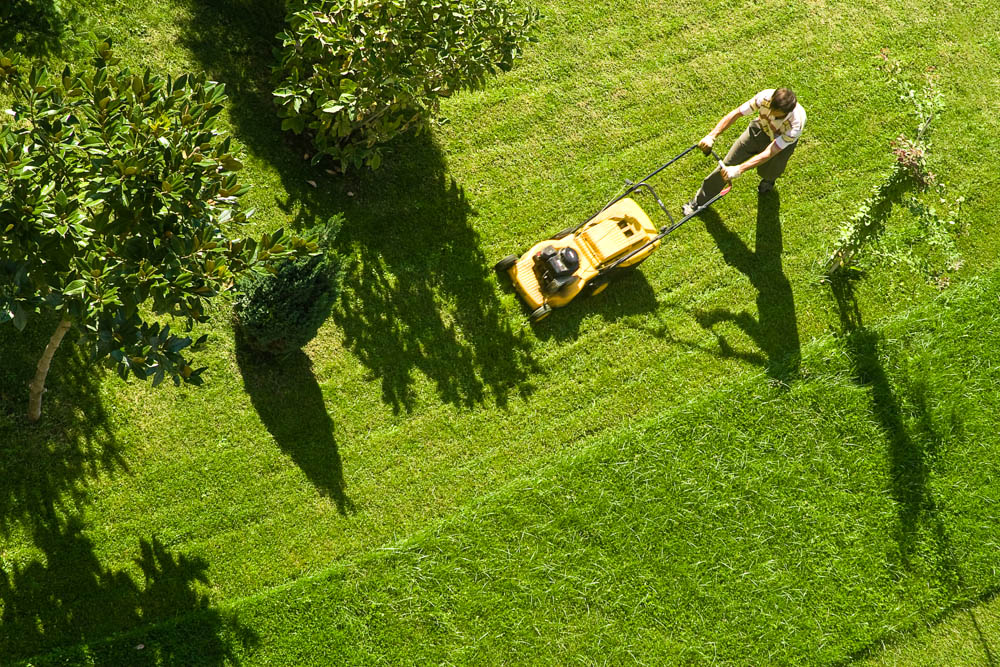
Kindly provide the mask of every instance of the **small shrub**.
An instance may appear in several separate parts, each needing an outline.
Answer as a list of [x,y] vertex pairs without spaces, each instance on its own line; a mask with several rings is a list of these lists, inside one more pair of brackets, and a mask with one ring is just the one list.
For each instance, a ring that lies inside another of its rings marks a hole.
[[503,0],[301,0],[291,3],[286,30],[277,36],[281,41],[275,73],[280,83],[274,94],[284,129],[309,136],[315,147],[314,164],[327,155],[338,161],[342,170],[366,165],[377,169],[383,159],[380,145],[438,113],[440,100],[458,90],[481,86],[488,76],[510,69],[528,39],[528,32],[537,15],[534,11],[519,13],[506,6]]
[[234,307],[234,315],[241,342],[253,350],[271,356],[284,356],[301,348],[315,336],[319,328],[328,317],[339,290],[341,279],[341,258],[331,247],[341,222],[339,216],[330,220],[322,232],[319,244],[322,250],[319,255],[283,262],[271,273],[245,275],[238,284]]

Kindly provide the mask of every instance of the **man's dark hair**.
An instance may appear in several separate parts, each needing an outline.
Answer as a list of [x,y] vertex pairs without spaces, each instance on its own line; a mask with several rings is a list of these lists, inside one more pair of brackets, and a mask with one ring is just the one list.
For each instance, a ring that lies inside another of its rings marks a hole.
[[775,91],[771,101],[771,108],[774,110],[782,111],[788,114],[794,109],[797,103],[797,98],[794,92],[788,88],[780,88]]

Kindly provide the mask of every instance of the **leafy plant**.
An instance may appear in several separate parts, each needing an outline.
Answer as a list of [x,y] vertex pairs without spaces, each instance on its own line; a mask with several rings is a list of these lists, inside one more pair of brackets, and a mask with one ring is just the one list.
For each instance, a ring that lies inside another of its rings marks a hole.
[[[930,68],[923,88],[917,88],[901,76],[901,65],[888,59],[887,51],[883,51],[884,68],[890,80],[898,88],[900,100],[909,103],[918,122],[915,139],[910,139],[902,133],[891,143],[890,150],[895,160],[893,170],[885,180],[874,188],[872,193],[842,227],[836,250],[826,262],[825,277],[857,271],[857,257],[864,246],[878,240],[885,231],[886,223],[894,205],[902,203],[917,216],[922,233],[908,235],[911,241],[925,240],[940,245],[944,242],[940,232],[954,229],[962,198],[957,199],[953,215],[946,219],[939,218],[935,208],[928,206],[912,193],[924,192],[933,187],[943,196],[944,185],[938,182],[935,174],[928,169],[927,156],[930,148],[929,133],[932,120],[943,108],[943,99]],[[892,246],[883,244],[881,251],[883,260],[887,248]],[[950,247],[952,255],[957,254],[952,238]],[[955,266],[955,257],[950,257],[949,266]],[[907,254],[911,260],[915,255]]]
[[284,129],[309,136],[315,147],[314,163],[329,155],[344,169],[366,165],[377,169],[382,160],[382,144],[431,117],[439,111],[440,100],[458,90],[481,86],[490,75],[509,70],[522,50],[537,12],[517,12],[499,0],[301,0],[291,3],[286,30],[278,35],[281,41],[275,73],[280,83],[274,94]]
[[329,315],[338,293],[342,274],[342,259],[331,246],[343,220],[338,216],[328,221],[320,236],[321,253],[313,256],[280,262],[273,273],[246,274],[238,281],[237,294],[234,303],[234,316],[242,343],[255,351],[272,356],[284,356],[299,349],[309,342]]
[[243,224],[252,212],[240,209],[239,198],[248,190],[236,177],[241,165],[234,155],[230,140],[214,127],[225,97],[223,86],[188,73],[175,79],[119,69],[109,41],[97,41],[93,67],[80,73],[67,66],[60,76],[51,76],[44,67],[26,67],[17,54],[0,55],[0,83],[15,101],[0,132],[0,319],[22,331],[37,313],[54,310],[60,318],[30,386],[29,419],[38,420],[49,362],[66,333],[73,328],[96,359],[115,367],[122,378],[132,375],[158,384],[165,378],[198,385],[203,369],[193,369],[183,352],[194,342],[155,319],[159,316],[184,317],[189,325],[206,320],[206,302],[233,284],[235,276],[256,264],[315,251],[317,245],[298,238],[285,242],[281,230],[257,240],[230,238],[223,228]]

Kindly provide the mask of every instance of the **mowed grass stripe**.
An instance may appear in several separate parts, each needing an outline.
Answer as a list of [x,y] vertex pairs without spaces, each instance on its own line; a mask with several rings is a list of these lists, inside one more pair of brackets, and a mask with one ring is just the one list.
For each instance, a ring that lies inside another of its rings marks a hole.
[[[328,664],[333,660],[414,664],[431,662],[710,662],[722,664],[830,664],[870,654],[887,641],[995,588],[1000,439],[995,428],[1000,350],[1000,272],[957,289],[879,331],[859,328],[846,338],[824,337],[806,348],[812,376],[786,389],[749,378],[723,385],[644,424],[595,439],[575,455],[496,491],[398,545],[344,563],[329,572],[171,625],[54,655],[38,664],[70,658],[98,662],[135,657],[140,643],[152,654],[193,662],[225,657],[253,664]],[[200,650],[213,649],[212,655],[194,655],[181,638]]]

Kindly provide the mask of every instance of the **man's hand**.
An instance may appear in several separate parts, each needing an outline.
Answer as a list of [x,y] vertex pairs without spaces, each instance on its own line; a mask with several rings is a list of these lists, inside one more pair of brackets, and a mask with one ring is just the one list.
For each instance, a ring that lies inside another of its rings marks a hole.
[[721,172],[723,179],[727,182],[732,182],[742,174],[741,165],[726,166],[720,161]]
[[707,156],[713,148],[714,144],[715,137],[710,133],[700,140],[698,144],[699,147]]

